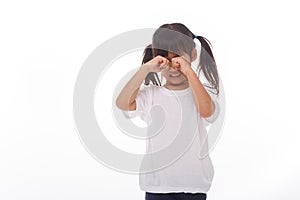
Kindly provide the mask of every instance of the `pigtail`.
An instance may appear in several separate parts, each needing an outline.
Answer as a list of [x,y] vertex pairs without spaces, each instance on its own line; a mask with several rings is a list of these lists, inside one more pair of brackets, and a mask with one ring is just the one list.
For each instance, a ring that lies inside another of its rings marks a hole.
[[[151,80],[153,85],[161,86],[161,83],[158,76],[156,72],[152,72],[148,73],[148,74],[145,79],[144,85],[149,85]],[[147,46],[144,51],[143,55],[142,64],[144,64],[149,61],[153,58],[152,47],[151,43],[150,45]]]
[[217,95],[219,94],[219,78],[216,64],[212,51],[210,47],[211,45],[209,41],[205,38],[201,36],[194,36],[194,38],[196,38],[200,41],[201,45],[201,49],[199,66],[197,67],[198,77],[200,77],[200,72],[203,71],[205,77],[209,84],[205,84],[205,88],[206,87],[212,92]]

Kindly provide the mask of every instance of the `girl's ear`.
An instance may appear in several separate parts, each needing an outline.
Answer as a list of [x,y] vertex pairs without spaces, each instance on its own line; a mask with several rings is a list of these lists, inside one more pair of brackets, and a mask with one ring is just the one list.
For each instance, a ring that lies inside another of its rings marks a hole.
[[195,47],[192,52],[192,59],[191,57],[192,62],[196,60],[197,56],[197,51]]

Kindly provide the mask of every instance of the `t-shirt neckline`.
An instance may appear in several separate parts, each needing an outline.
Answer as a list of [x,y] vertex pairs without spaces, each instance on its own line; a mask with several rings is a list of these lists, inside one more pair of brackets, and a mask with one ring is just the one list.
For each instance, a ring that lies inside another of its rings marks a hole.
[[169,95],[184,95],[190,92],[191,88],[190,86],[184,89],[180,90],[174,90],[168,89],[164,86],[162,86],[162,90],[165,91],[163,92]]

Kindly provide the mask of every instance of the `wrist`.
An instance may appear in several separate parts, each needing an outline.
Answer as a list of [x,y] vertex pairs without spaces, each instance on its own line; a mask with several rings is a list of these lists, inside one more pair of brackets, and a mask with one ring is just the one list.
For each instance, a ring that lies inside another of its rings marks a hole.
[[149,65],[143,64],[140,68],[141,70],[148,74],[150,71]]
[[151,71],[149,66],[145,64],[144,64],[140,67],[139,71],[143,74],[145,75],[143,76],[147,76]]
[[196,73],[194,71],[192,68],[190,68],[186,70],[185,73],[185,74],[187,77]]

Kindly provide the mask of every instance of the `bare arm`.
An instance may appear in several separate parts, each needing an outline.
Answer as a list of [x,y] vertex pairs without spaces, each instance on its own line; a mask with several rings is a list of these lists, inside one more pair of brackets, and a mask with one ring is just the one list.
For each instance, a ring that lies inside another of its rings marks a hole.
[[119,109],[124,110],[135,110],[136,108],[136,104],[135,99],[141,85],[149,72],[149,71],[147,67],[148,66],[142,65],[134,75],[128,82],[124,87],[118,96],[116,100],[116,104]]
[[167,67],[169,63],[169,62],[166,58],[159,56],[157,56],[148,62],[142,65],[124,87],[118,96],[116,100],[116,104],[119,109],[126,111],[136,110],[136,100],[135,102],[136,97],[141,85],[148,74],[150,72],[157,72],[161,71]]
[[187,71],[186,75],[188,79],[189,85],[191,86],[196,104],[198,110],[201,116],[205,118],[209,117],[213,114],[214,110],[214,104],[210,96],[200,81],[193,69],[191,69]]

